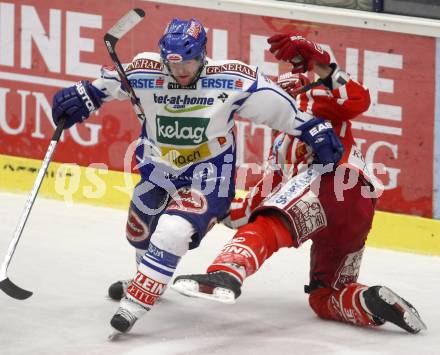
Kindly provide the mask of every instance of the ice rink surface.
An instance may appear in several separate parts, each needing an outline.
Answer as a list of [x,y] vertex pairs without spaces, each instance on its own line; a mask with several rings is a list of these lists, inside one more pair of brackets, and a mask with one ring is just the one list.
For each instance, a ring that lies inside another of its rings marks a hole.
[[[232,355],[321,354],[374,355],[389,354],[440,354],[440,257],[431,257],[366,248],[359,280],[369,285],[384,284],[396,291],[416,306],[428,327],[428,331],[413,336],[392,325],[387,324],[381,328],[369,329],[318,319],[308,306],[307,297],[302,290],[308,279],[308,245],[300,249],[282,250],[271,258],[258,273],[247,280],[241,297],[235,305],[225,305],[203,300],[186,298],[169,289],[154,309],[137,323],[130,334],[111,342],[106,339],[111,331],[109,321],[119,304],[106,298],[107,288],[113,281],[130,277],[134,274],[134,255],[124,236],[126,215],[124,211],[80,205],[69,206],[62,202],[37,199],[9,271],[9,277],[21,287],[34,291],[34,295],[26,301],[17,301],[0,292],[0,354],[5,355],[104,355],[227,354]],[[233,234],[226,227],[216,226],[197,250],[189,252],[178,267],[176,274],[200,272],[204,270],[223,244]],[[27,196],[0,193],[0,254],[3,259]]]

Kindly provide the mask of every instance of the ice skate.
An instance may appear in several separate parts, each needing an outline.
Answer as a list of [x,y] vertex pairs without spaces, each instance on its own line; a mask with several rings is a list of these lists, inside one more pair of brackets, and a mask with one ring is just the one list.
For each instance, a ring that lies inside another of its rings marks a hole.
[[388,321],[411,333],[415,334],[427,328],[417,311],[411,304],[388,288],[383,286],[373,286],[364,291],[361,295],[360,300],[365,309],[374,316],[384,321]]
[[171,288],[180,293],[187,296],[213,300],[224,303],[231,304],[235,303],[236,299],[241,295],[241,283],[233,276],[227,272],[220,271],[206,274],[182,275],[175,279]]
[[147,308],[134,301],[131,300],[126,297],[121,299],[120,306],[115,314],[112,318],[110,322],[111,326],[117,331],[121,333],[126,333],[131,330],[136,321],[150,309]]
[[120,300],[126,295],[128,286],[134,280],[132,279],[126,279],[128,280],[124,280],[118,281],[114,283],[109,287],[108,291],[108,295],[111,299],[119,301]]

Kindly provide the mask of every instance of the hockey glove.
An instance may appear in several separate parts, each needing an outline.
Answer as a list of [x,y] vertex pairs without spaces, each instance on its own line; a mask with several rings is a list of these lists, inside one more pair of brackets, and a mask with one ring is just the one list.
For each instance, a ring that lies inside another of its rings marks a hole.
[[100,90],[95,87],[88,81],[81,81],[72,86],[61,90],[56,93],[53,98],[52,111],[53,122],[58,125],[60,118],[64,115],[68,116],[64,128],[66,129],[71,127],[77,123],[82,122],[89,117],[90,113],[98,109],[102,105],[102,100],[105,96]]
[[268,38],[268,43],[271,45],[269,51],[273,53],[278,60],[289,62],[293,65],[292,73],[303,73],[313,68],[313,61],[323,65],[330,65],[330,55],[317,44],[301,36],[298,36],[286,34],[278,34]]
[[306,75],[298,73],[293,75],[291,72],[287,72],[280,75],[277,80],[277,84],[285,91],[291,96],[295,99],[297,95],[303,92],[308,91],[311,87],[310,81]]
[[315,157],[314,163],[318,163],[326,165],[332,163],[337,164],[342,157],[344,152],[344,148],[341,142],[335,133],[330,122],[324,120],[319,118],[313,118],[296,128],[302,132],[298,137],[300,139],[308,145],[313,150]]

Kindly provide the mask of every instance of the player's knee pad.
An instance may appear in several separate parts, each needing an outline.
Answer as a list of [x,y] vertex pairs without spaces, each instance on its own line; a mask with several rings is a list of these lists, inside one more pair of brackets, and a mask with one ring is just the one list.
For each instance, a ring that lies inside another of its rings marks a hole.
[[188,250],[191,238],[196,232],[192,224],[187,220],[180,216],[174,215],[163,214],[159,219],[155,230],[151,237],[150,242],[158,248],[174,255],[179,256],[183,256]]
[[353,249],[351,245],[347,244],[343,244],[330,239],[324,240],[322,239],[313,243],[310,252],[310,262],[311,268],[310,273],[312,281],[308,288],[310,291],[316,286],[315,283],[319,282],[324,286],[339,290],[343,288],[348,284],[357,282],[359,274],[364,248],[357,249]]

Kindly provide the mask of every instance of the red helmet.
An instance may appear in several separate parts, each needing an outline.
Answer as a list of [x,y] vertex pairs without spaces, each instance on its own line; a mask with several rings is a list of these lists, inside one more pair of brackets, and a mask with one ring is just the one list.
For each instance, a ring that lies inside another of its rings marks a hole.
[[277,84],[290,95],[294,98],[300,93],[308,90],[309,89],[304,87],[310,85],[310,81],[307,76],[301,73],[296,73],[294,74],[290,72],[285,72],[287,73],[280,74],[277,80]]

